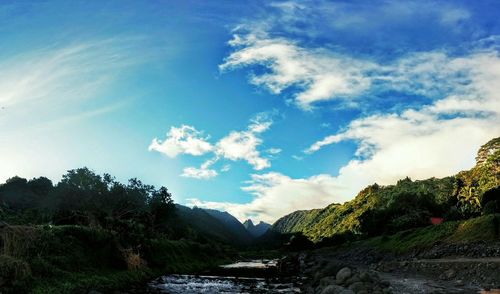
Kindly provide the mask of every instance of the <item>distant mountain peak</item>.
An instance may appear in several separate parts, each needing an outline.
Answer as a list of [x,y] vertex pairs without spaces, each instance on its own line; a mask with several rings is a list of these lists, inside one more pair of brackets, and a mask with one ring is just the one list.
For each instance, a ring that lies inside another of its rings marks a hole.
[[244,226],[251,235],[255,237],[259,237],[265,233],[270,229],[271,225],[262,221],[261,221],[256,225],[254,225],[254,223],[251,219],[247,219],[243,224]]
[[253,228],[255,226],[252,221],[251,219],[247,219],[243,224],[246,229],[248,230],[249,228]]

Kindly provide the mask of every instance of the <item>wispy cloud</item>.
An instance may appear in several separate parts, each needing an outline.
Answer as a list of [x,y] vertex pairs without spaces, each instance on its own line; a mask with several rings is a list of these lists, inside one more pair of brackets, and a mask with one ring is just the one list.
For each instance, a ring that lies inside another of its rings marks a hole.
[[61,47],[43,48],[29,52],[21,53],[11,59],[0,62],[0,102],[4,107],[27,102],[31,102],[42,99],[47,100],[62,98],[73,99],[91,96],[102,85],[115,77],[117,70],[145,61],[132,58],[133,48],[131,40],[119,39],[83,42]]
[[269,69],[269,72],[261,74],[252,74],[250,81],[255,85],[264,87],[274,94],[279,94],[287,88],[294,87],[301,89],[295,97],[296,103],[304,109],[309,109],[316,102],[358,95],[370,87],[371,81],[369,72],[374,66],[369,62],[350,58],[346,56],[337,55],[323,50],[309,50],[302,48],[290,41],[282,38],[267,38],[251,33],[243,36],[235,35],[230,44],[238,49],[227,57],[220,67],[222,71],[253,65],[259,65]]
[[[12,122],[17,121],[16,125],[28,124],[32,122],[38,124],[43,123],[49,119],[56,120],[60,117],[68,117],[69,113],[74,117],[85,117],[85,113],[96,106],[89,107],[84,105],[91,99],[97,98],[105,91],[125,72],[131,68],[149,61],[146,53],[142,55],[135,55],[139,46],[136,38],[114,38],[112,39],[84,41],[35,49],[27,52],[21,52],[14,56],[0,61],[0,106],[2,110],[0,114],[0,125],[5,124],[12,125]],[[109,106],[104,103],[97,103],[103,111]],[[110,104],[121,103],[116,101]]]

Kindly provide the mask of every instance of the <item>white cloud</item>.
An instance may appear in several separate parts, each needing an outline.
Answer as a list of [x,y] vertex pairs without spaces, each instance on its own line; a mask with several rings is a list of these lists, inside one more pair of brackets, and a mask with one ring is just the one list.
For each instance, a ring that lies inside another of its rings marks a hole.
[[[224,209],[242,219],[252,217],[272,222],[284,215],[298,209],[318,208],[334,202],[342,202],[352,198],[364,187],[375,182],[385,185],[394,184],[397,180],[408,176],[414,179],[448,176],[472,167],[475,163],[475,155],[478,148],[489,140],[500,135],[500,56],[496,50],[482,50],[463,57],[450,57],[443,53],[426,53],[422,55],[410,55],[407,60],[401,60],[396,63],[398,70],[387,70],[386,78],[394,83],[394,87],[407,87],[409,92],[422,91],[436,97],[426,105],[405,110],[367,116],[354,120],[343,130],[311,145],[305,152],[309,154],[316,152],[329,145],[352,139],[358,144],[355,157],[340,169],[337,176],[323,174],[307,178],[291,178],[280,173],[273,172],[260,175],[253,175],[249,186],[242,188],[256,197],[250,202],[243,204],[196,201],[198,206],[206,205],[215,208]],[[441,86],[433,85],[442,81]]]
[[[274,113],[260,113],[251,120],[247,130],[243,131],[232,131],[213,145],[208,142],[209,137],[203,137],[201,132],[191,126],[183,125],[180,128],[172,127],[167,134],[166,140],[162,142],[155,137],[149,147],[149,151],[156,151],[173,158],[180,154],[187,154],[195,156],[200,156],[209,153],[213,153],[214,157],[202,164],[200,168],[190,167],[185,168],[181,176],[202,179],[212,178],[218,175],[217,171],[208,168],[221,159],[236,161],[242,160],[253,166],[254,170],[261,170],[271,166],[269,158],[262,156],[258,148],[263,142],[259,135],[268,130],[273,123],[271,117]],[[220,170],[223,172],[228,172],[230,167],[226,165]],[[271,148],[272,151],[279,153],[277,148]]]
[[256,85],[265,87],[274,94],[279,94],[285,89],[291,87],[297,87],[301,89],[295,97],[296,103],[304,109],[309,109],[316,102],[357,95],[370,87],[371,81],[367,74],[374,66],[371,62],[353,59],[348,57],[334,54],[321,50],[307,50],[286,39],[278,38],[267,38],[267,36],[250,33],[243,36],[236,34],[230,44],[238,49],[228,56],[219,67],[222,71],[253,65],[260,65],[267,68],[269,72],[252,76],[250,82]]
[[264,142],[260,139],[259,134],[268,130],[273,123],[270,117],[271,115],[267,113],[261,113],[251,120],[251,123],[246,131],[233,131],[227,136],[221,139],[216,145],[216,154],[221,157],[234,161],[241,160],[245,160],[256,170],[261,170],[270,167],[271,164],[268,158],[262,157],[257,148]]
[[166,155],[169,157],[173,158],[180,154],[188,154],[196,156],[200,156],[213,150],[213,146],[205,140],[209,139],[202,136],[202,132],[198,131],[192,126],[183,125],[178,128],[172,126],[166,136],[168,138],[163,142],[156,138],[155,137],[149,147],[149,151],[157,151]]
[[227,136],[221,139],[217,144],[217,154],[225,158],[233,161],[244,160],[254,167],[255,170],[261,170],[268,167],[271,165],[268,159],[261,157],[260,153],[257,149],[258,146],[262,144],[262,140],[256,136],[255,132],[249,131],[244,131],[240,132],[232,132]]
[[348,100],[351,106],[365,98],[364,93],[384,93],[388,91],[395,91],[425,96],[431,99],[440,99],[447,93],[461,91],[468,91],[467,85],[471,83],[470,72],[474,69],[467,58],[451,58],[443,51],[412,53],[386,64],[380,64],[370,61],[338,54],[325,50],[303,48],[293,42],[282,38],[270,38],[265,34],[256,34],[250,33],[242,36],[236,35],[231,43],[237,50],[229,55],[220,66],[221,71],[253,65],[258,65],[270,70],[259,75],[255,74],[251,76],[250,82],[263,87],[275,94],[280,94],[284,90],[289,88],[297,90],[293,100],[304,110],[310,110],[316,104],[323,101],[338,99]]
[[309,209],[326,206],[331,203],[333,199],[340,201],[349,199],[348,194],[343,194],[344,196],[338,197],[337,193],[344,188],[338,185],[334,177],[325,174],[319,175],[304,179],[294,179],[280,173],[273,172],[260,175],[252,175],[252,179],[248,186],[241,188],[245,191],[253,194],[256,198],[249,203],[243,204],[239,204],[224,202],[208,202],[197,199],[188,199],[190,205],[194,205],[207,208],[219,209],[227,211],[239,219],[244,220],[250,217],[272,223],[279,217],[298,209]]
[[[44,124],[49,120],[55,120],[61,117],[73,116],[77,117],[90,110],[85,103],[88,99],[97,99],[104,100],[100,94],[116,82],[122,74],[133,67],[147,62],[149,58],[147,54],[138,55],[133,53],[139,49],[140,43],[138,38],[115,38],[104,40],[93,40],[79,42],[64,46],[55,46],[40,48],[18,53],[7,59],[0,60],[0,108],[2,112],[0,119],[0,126],[8,125],[9,129]],[[105,108],[109,106],[100,104],[97,108]],[[96,109],[95,104],[91,107]]]
[[183,173],[180,176],[185,177],[199,179],[209,179],[217,176],[218,174],[216,170],[211,169],[207,169],[191,167],[188,167],[183,169]]
[[219,173],[215,170],[209,168],[219,160],[218,156],[213,158],[206,161],[198,168],[192,167],[188,167],[183,169],[183,173],[180,175],[183,177],[199,179],[208,179],[216,177]]
[[[477,29],[466,22],[472,14],[465,8],[458,5],[438,4],[431,1],[410,1],[403,4],[396,1],[386,1],[377,4],[333,3],[326,1],[309,1],[288,1],[269,4],[274,10],[262,17],[238,26],[233,31],[233,38],[227,43],[234,49],[219,66],[220,71],[259,67],[258,71],[251,72],[249,82],[257,86],[265,88],[274,94],[282,94],[284,90],[291,90],[292,99],[301,109],[310,110],[321,102],[335,100],[343,101],[343,105],[350,107],[365,99],[367,94],[382,94],[389,89],[413,94],[432,95],[442,95],[445,87],[451,86],[447,76],[439,74],[440,70],[435,64],[451,68],[455,64],[444,64],[440,59],[448,57],[442,52],[418,53],[382,64],[360,54],[354,55],[337,44],[339,39],[327,40],[338,31],[345,37],[344,33],[355,34],[358,39],[374,38],[373,43],[382,42],[387,48],[383,52],[402,52],[397,48],[398,40],[402,42],[402,46],[408,46],[408,26],[420,25],[422,30],[435,27],[447,32],[452,28],[458,33],[461,27],[467,28],[467,34]],[[317,36],[329,45],[329,49],[310,46]],[[288,35],[294,36],[294,40],[282,36]],[[401,31],[393,30],[399,26],[403,27]],[[390,48],[393,41],[396,48]],[[453,76],[455,81],[460,76]],[[381,16],[374,18],[374,14]],[[394,36],[398,32],[400,37]],[[450,72],[444,69],[445,74]]]
[[266,152],[267,153],[272,154],[270,155],[275,155],[281,153],[282,149],[276,148],[269,148],[271,149],[267,149]]

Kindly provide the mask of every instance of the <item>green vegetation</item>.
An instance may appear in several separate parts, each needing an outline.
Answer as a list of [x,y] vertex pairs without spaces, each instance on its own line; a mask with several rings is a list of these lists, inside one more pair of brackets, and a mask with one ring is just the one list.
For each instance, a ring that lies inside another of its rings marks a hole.
[[385,235],[372,238],[362,241],[357,242],[354,246],[360,246],[376,248],[386,251],[401,253],[408,252],[413,249],[418,248],[426,248],[438,242],[445,243],[458,243],[476,241],[487,241],[500,240],[500,236],[496,231],[500,214],[483,216],[462,221],[452,221],[433,226],[411,230],[402,231],[389,236]]
[[352,200],[343,204],[332,204],[325,208],[306,211],[296,211],[278,220],[273,226],[274,231],[283,234],[303,234],[311,240],[327,245],[332,245],[373,236],[392,234],[410,229],[429,226],[431,217],[443,218],[447,221],[464,220],[484,214],[496,213],[500,212],[500,137],[489,142],[482,147],[478,156],[478,163],[472,170],[461,172],[455,176],[439,179],[433,178],[425,180],[413,181],[408,178],[398,181],[396,185],[382,186],[375,184],[364,189]]
[[109,175],[100,176],[85,168],[69,171],[56,186],[44,177],[30,180],[16,177],[10,179],[0,186],[0,290],[15,293],[20,291],[38,293],[86,293],[91,290],[107,291],[124,287],[150,279],[156,275],[173,272],[185,273],[199,271],[227,261],[234,253],[233,249],[213,240],[209,232],[198,231],[180,218],[166,187],[157,189],[133,178],[126,185],[118,182]]

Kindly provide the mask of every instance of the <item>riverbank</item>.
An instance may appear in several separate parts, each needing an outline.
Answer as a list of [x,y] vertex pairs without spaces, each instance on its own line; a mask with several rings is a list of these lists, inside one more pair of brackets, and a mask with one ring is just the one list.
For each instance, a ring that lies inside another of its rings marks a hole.
[[[365,293],[364,290],[371,289],[370,293],[473,293],[500,288],[500,240],[495,232],[493,222],[495,214],[460,222],[451,222],[424,228],[400,232],[394,235],[382,236],[332,247],[318,249],[295,255],[301,266],[301,274],[308,278],[309,284],[303,289],[308,293],[340,293],[344,290],[350,290],[355,293]],[[342,272],[350,277],[341,283],[337,278],[344,268],[350,268]],[[363,279],[375,280],[371,285]]]

